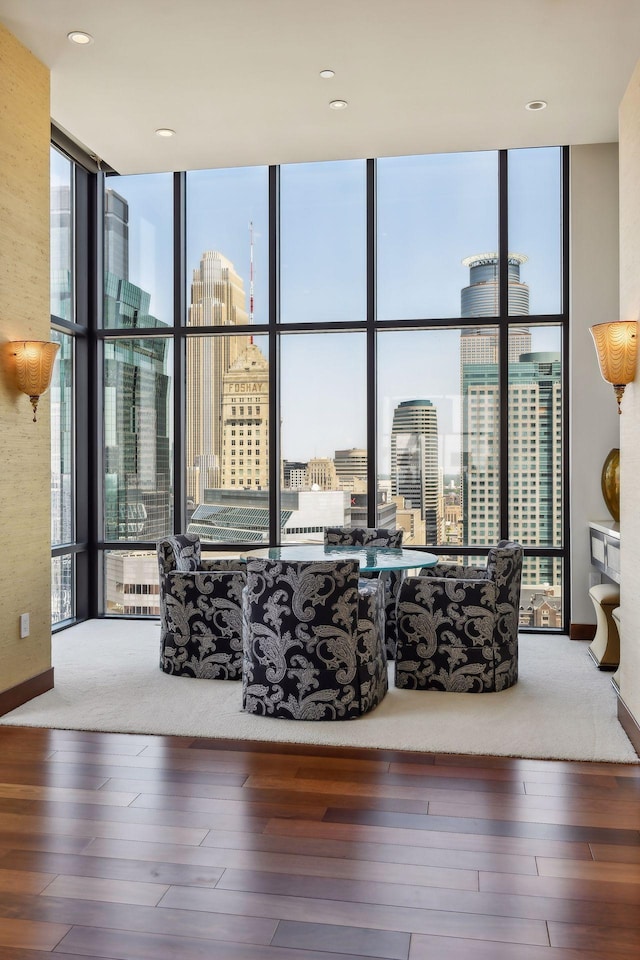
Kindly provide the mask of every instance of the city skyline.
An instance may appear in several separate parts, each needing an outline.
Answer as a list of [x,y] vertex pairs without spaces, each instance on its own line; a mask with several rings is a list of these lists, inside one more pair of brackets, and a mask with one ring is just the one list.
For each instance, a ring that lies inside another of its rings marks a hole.
[[[465,258],[497,249],[497,151],[378,160],[378,315],[402,319],[414,316],[460,318],[460,292],[470,278]],[[281,256],[283,323],[291,319],[364,319],[365,275],[364,160],[286,165],[281,168],[282,203]],[[294,362],[286,370],[282,385],[282,409],[288,413],[282,429],[283,456],[290,459],[326,456],[336,448],[366,445],[365,387],[366,347],[364,334],[343,335],[339,352],[331,333],[315,335],[312,341],[283,333],[282,345]],[[191,171],[187,175],[187,283],[204,250],[221,250],[247,284],[250,273],[250,222],[254,239],[255,325],[266,322],[268,268],[267,167]],[[531,291],[531,314],[559,314],[561,300],[560,149],[553,147],[509,151],[510,229],[509,248],[528,255],[522,274]],[[394,408],[408,399],[430,399],[438,406],[442,432],[450,438],[442,452],[447,474],[458,456],[454,438],[460,427],[455,339],[431,328],[427,341],[408,329],[395,343],[396,334],[379,334],[378,353],[388,370],[403,371],[398,383],[385,380],[379,392],[379,448],[382,453],[381,473],[391,469],[385,452]],[[172,176],[165,174],[107,178],[107,185],[127,194],[135,212],[130,225],[131,280],[151,292],[151,313],[169,323],[173,310]],[[557,330],[532,330],[535,350],[561,350]],[[319,396],[324,403],[323,419],[315,418],[313,434],[305,428]],[[310,376],[310,362],[325,374],[320,384]],[[322,316],[308,316],[315,303],[323,306]],[[326,382],[336,381],[330,396]],[[438,290],[436,302],[428,290]],[[340,306],[349,303],[352,314]],[[354,260],[353,245],[360,249]]]

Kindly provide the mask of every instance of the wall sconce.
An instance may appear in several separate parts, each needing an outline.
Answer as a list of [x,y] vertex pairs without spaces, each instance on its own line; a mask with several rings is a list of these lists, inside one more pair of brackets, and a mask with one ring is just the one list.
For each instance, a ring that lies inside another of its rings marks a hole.
[[56,355],[60,345],[54,342],[36,341],[15,341],[9,345],[14,358],[15,383],[18,389],[29,396],[33,409],[33,422],[36,422],[36,414],[38,402],[41,396],[49,387]]
[[618,414],[622,413],[620,404],[626,385],[635,379],[637,351],[637,321],[614,321],[595,325],[590,328],[597,352],[601,375],[605,381],[613,385],[618,407]]

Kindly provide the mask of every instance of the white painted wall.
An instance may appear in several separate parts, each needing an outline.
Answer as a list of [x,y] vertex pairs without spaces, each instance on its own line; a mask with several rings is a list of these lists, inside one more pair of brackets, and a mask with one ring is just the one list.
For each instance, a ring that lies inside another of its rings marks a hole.
[[[635,382],[627,386],[622,403],[623,411],[620,419],[621,435],[621,641],[620,696],[640,726],[640,590],[637,585],[640,562],[640,396],[637,374]],[[640,321],[640,66],[639,62],[621,104],[620,119],[620,319]]]
[[600,481],[602,464],[609,450],[620,445],[620,423],[612,386],[602,380],[589,327],[597,323],[619,319],[618,144],[606,143],[571,147],[571,188],[570,207],[571,229],[570,274],[570,460],[571,586],[571,623],[576,624],[595,623],[594,607],[588,595],[592,572],[587,525],[589,520],[610,520],[601,492]]

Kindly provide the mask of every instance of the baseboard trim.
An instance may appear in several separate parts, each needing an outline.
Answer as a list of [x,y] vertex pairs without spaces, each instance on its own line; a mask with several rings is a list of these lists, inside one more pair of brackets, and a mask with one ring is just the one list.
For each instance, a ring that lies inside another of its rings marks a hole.
[[573,640],[586,640],[590,641],[594,639],[596,631],[596,624],[590,624],[570,623],[569,637]]
[[54,668],[52,667],[47,670],[0,693],[0,717],[54,687]]
[[620,723],[639,757],[640,757],[640,726],[618,693],[617,715]]

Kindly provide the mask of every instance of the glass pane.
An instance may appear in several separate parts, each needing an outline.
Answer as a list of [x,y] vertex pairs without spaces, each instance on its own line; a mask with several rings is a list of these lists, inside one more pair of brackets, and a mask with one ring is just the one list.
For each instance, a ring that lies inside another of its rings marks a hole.
[[186,479],[188,531],[209,542],[269,542],[269,380],[268,343],[266,337],[210,335],[189,337],[186,346]]
[[158,563],[156,553],[141,551],[105,551],[104,576],[105,614],[160,616]]
[[105,277],[104,327],[149,328],[173,324],[173,174],[153,174],[105,178],[104,257]]
[[74,320],[73,235],[73,168],[70,160],[52,148],[50,153],[50,310],[52,315],[68,320]]
[[366,343],[364,334],[348,333],[285,335],[281,342],[282,375],[281,392],[281,445],[283,460],[283,476],[281,542],[323,542],[324,527],[332,525],[366,526],[367,508],[366,464]]
[[[563,559],[544,560],[527,557],[524,564],[521,590],[519,616],[519,626],[541,629],[563,629]],[[545,581],[541,579],[540,563],[547,564],[551,574],[550,579]]]
[[446,318],[479,315],[467,309],[460,291],[469,283],[468,258],[497,256],[498,245],[498,153],[483,152],[380,159],[377,163],[378,276],[377,280],[378,314],[379,319]]
[[55,331],[51,331],[51,340],[60,344],[53,371],[50,392],[51,428],[51,545],[69,544],[75,540],[74,446],[75,429],[74,408],[74,337]]
[[280,267],[281,275],[281,318],[282,322],[364,320],[366,315],[366,164],[363,160],[320,163],[290,164],[281,167],[280,191],[281,203]]
[[379,482],[397,508],[397,526],[405,530],[404,545],[483,544],[497,541],[499,529],[498,333],[496,327],[379,333],[378,339],[378,416]]
[[171,533],[173,524],[172,459],[173,438],[172,417],[172,371],[173,343],[165,338],[107,340],[104,343],[104,486],[105,540],[153,540]]
[[522,309],[522,289],[510,284],[509,311],[511,315],[526,313],[539,314],[555,314],[561,312],[561,236],[562,232],[561,203],[561,147],[510,150],[508,156],[509,207],[509,250],[523,259],[521,279],[525,282],[530,309]]
[[468,544],[491,544],[498,541],[500,533],[500,391],[498,383],[499,371],[499,336],[497,327],[465,328],[460,334],[460,371],[463,427],[462,462],[463,543]]
[[[509,528],[510,536],[524,545],[562,546],[562,388],[561,365],[561,327],[532,327],[529,349],[509,364]],[[527,558],[524,570],[533,576],[536,583],[554,583],[562,561],[549,558]]]
[[66,620],[70,620],[75,616],[74,589],[74,573],[75,567],[73,555],[64,555],[53,558],[51,562],[51,622],[53,626]]
[[187,323],[194,326],[210,326],[268,323],[268,167],[249,167],[229,169],[187,172]]

